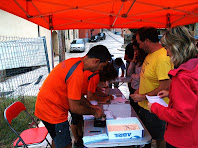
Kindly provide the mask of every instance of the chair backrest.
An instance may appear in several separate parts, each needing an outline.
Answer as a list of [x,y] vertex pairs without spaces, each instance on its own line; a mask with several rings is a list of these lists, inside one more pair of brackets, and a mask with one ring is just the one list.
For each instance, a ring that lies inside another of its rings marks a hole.
[[[50,147],[51,147],[51,145],[47,139],[46,138],[46,137],[48,133],[47,129],[44,127],[38,127],[38,125],[35,121],[33,117],[29,114],[26,108],[23,103],[19,102],[14,102],[14,103],[7,107],[4,111],[4,117],[8,124],[11,130],[16,134],[18,138],[14,141],[13,146],[16,147],[21,146],[26,148],[29,146],[27,145],[42,143],[45,139]],[[13,120],[13,125],[11,125],[12,120]],[[12,119],[16,118],[16,120],[14,120]],[[34,128],[33,126],[34,124]],[[31,122],[33,123],[30,123]]]
[[14,102],[14,103],[7,107],[4,112],[4,117],[9,124],[11,124],[11,121],[18,116],[20,112],[26,110],[26,109],[23,103],[19,102]]
[[20,141],[21,141],[26,148],[27,146],[23,140],[20,135],[11,125],[12,120],[18,116],[22,111],[26,111],[27,113],[27,111],[23,103],[19,102],[15,102],[13,103],[4,110],[4,117],[8,124],[11,130],[17,135],[19,139],[17,143],[17,146]]

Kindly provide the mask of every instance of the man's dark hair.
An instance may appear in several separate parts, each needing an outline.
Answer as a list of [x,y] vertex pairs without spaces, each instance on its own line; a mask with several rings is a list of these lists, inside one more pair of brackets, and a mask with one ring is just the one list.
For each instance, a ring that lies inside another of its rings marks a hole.
[[132,46],[134,46],[138,48],[139,48],[139,43],[138,45],[137,40],[134,40],[132,44]]
[[123,60],[120,58],[116,58],[115,60],[115,64],[119,66],[122,66],[120,65],[124,64]]
[[132,40],[135,40],[136,39],[136,35],[135,34],[132,36]]
[[114,80],[116,77],[117,79],[118,74],[114,67],[111,63],[108,62],[108,64],[102,68],[104,69],[99,71],[100,81],[103,82]]
[[111,55],[106,47],[102,45],[97,45],[93,47],[92,47],[87,54],[88,57],[91,58],[95,58],[100,59],[100,62],[103,63],[107,61],[110,61],[111,59]]
[[148,39],[152,42],[155,43],[159,42],[158,35],[158,34],[157,30],[153,27],[144,27],[140,28],[136,33],[136,37],[138,33],[139,35],[140,39],[143,43],[146,39]]

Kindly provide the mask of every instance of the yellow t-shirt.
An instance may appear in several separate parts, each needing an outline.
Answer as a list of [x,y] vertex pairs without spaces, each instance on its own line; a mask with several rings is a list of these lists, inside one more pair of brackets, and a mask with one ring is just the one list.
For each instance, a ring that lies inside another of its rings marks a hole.
[[[142,66],[141,74],[140,75],[140,79],[139,94],[145,94],[150,92],[159,87],[159,80],[162,80],[169,79],[168,73],[172,68],[173,70],[173,65],[170,59],[167,55],[167,52],[165,48],[162,48],[152,53],[147,55]],[[148,101],[146,100],[143,101],[138,103],[140,106],[146,109],[148,109],[147,106]],[[164,101],[168,103],[169,101],[169,99],[168,98],[164,98]]]

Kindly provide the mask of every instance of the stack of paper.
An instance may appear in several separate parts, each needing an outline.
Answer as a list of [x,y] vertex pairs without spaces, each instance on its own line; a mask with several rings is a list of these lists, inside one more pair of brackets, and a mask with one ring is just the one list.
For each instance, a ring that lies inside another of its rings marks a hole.
[[[105,116],[106,114],[106,119],[114,119],[112,114],[111,111],[104,111]],[[83,119],[86,120],[93,120],[94,118],[94,116],[92,115],[83,115]]]
[[147,100],[151,103],[158,103],[165,107],[168,107],[168,105],[163,99],[158,96],[147,96],[146,94]]
[[83,120],[90,120],[94,119],[94,116],[92,115],[83,115]]
[[124,103],[128,100],[121,98],[123,97],[117,97],[112,100],[111,101],[112,104],[120,103]]
[[106,133],[102,134],[89,136],[85,136],[83,137],[83,141],[85,144],[88,143],[96,142],[104,140],[108,140],[108,137]]

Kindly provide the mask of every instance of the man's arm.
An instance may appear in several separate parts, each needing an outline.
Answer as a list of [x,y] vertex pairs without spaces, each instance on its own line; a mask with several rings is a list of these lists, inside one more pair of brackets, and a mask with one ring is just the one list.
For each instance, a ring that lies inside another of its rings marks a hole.
[[121,68],[122,72],[121,77],[124,77],[125,68],[124,61],[123,63],[120,68]]
[[84,96],[83,94],[81,97],[80,103],[85,106],[90,107],[92,107],[92,105]]
[[172,80],[169,79],[165,80],[160,80],[159,83],[159,87],[150,92],[146,94],[134,94],[130,95],[131,97],[134,101],[135,102],[140,102],[144,100],[146,100],[146,95],[151,96],[156,96],[158,93],[159,92],[163,90],[169,90],[169,88],[171,81]]
[[163,90],[169,90],[170,82],[171,84],[171,79],[166,79],[168,80],[160,80],[159,83],[160,84],[159,87],[148,93],[145,95],[152,96],[156,96],[158,93],[159,92]]
[[95,93],[88,91],[87,96],[87,100],[92,101],[90,100],[95,100],[99,102],[106,102],[110,100],[111,100],[111,96],[106,96],[108,95],[103,96],[99,96]]
[[103,115],[102,110],[97,107],[94,108],[90,106],[90,107],[83,105],[80,100],[73,100],[68,98],[68,100],[71,112],[74,113],[81,115],[93,115],[97,118],[101,118]]
[[121,78],[122,77],[124,77],[124,70],[122,70]]

